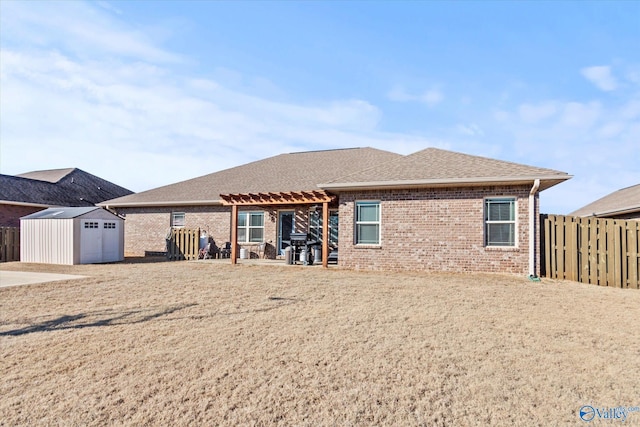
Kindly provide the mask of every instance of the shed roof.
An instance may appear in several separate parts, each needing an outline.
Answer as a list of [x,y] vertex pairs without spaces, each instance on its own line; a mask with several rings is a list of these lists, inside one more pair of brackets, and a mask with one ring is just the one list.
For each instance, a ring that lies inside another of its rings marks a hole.
[[506,184],[510,185],[528,183],[536,179],[541,179],[540,191],[571,178],[567,173],[549,169],[531,166],[484,157],[465,154],[434,148],[428,148],[409,155],[393,159],[385,163],[377,165],[319,184],[321,188],[328,190],[340,190],[372,188],[401,188],[443,186],[458,186],[495,184]]
[[377,165],[395,158],[401,157],[401,155],[387,151],[372,148],[353,148],[345,149],[313,151],[283,154],[188,180],[100,203],[101,206],[142,206],[218,204],[222,202],[221,194],[296,192],[303,191],[318,190],[317,184],[352,171],[373,165]]
[[93,206],[95,207],[69,207],[49,208],[26,216],[21,218],[22,219],[70,219],[78,217],[86,214],[96,210],[102,210],[102,208]]
[[621,215],[636,212],[640,212],[640,184],[621,189],[607,195],[571,213],[570,215],[577,216],[593,216],[600,217]]

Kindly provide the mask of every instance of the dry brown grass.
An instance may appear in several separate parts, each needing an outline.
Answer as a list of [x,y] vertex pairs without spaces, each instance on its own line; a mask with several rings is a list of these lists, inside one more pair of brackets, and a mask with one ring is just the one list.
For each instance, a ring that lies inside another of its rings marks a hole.
[[[1,269],[46,271],[90,276],[79,280],[0,289],[0,424],[5,425],[550,425],[582,423],[577,413],[581,405],[640,406],[640,292],[563,282],[532,283],[523,278],[493,275],[439,275],[355,272],[305,267],[241,266],[203,262],[127,263],[116,265],[56,266],[2,264]],[[640,414],[630,414],[625,425],[640,424]]]

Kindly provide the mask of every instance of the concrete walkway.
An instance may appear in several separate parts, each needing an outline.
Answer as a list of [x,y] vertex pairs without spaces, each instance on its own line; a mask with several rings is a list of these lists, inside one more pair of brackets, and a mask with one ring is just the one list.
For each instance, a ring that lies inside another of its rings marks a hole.
[[23,285],[51,282],[56,281],[77,279],[86,277],[88,276],[61,274],[28,272],[8,271],[0,271],[0,288]]

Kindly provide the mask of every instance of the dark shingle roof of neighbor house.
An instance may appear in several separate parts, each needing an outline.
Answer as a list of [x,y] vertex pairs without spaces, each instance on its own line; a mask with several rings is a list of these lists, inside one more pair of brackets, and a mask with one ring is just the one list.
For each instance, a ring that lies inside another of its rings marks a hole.
[[220,194],[298,191],[324,189],[338,191],[347,189],[447,185],[499,184],[530,183],[537,178],[541,179],[541,190],[571,178],[566,173],[548,169],[534,167],[431,148],[406,156],[371,148],[347,149],[284,154],[185,181],[105,202],[101,206],[133,206],[213,204],[220,203]]
[[28,172],[17,176],[0,175],[0,201],[9,204],[13,202],[46,206],[92,206],[103,201],[131,194],[130,190],[76,168],[51,170]]
[[109,201],[99,204],[103,206],[183,205],[194,204],[217,204],[221,202],[220,194],[259,192],[278,192],[312,190],[318,190],[317,184],[348,172],[382,163],[401,156],[395,153],[371,148],[352,148],[283,154],[169,185]]
[[319,184],[321,188],[328,190],[339,190],[359,188],[398,188],[452,186],[515,184],[529,184],[535,179],[541,179],[540,191],[571,178],[567,173],[550,169],[542,168],[434,148],[428,148],[412,154],[394,159],[386,163],[365,169]]
[[580,216],[584,217],[591,216],[613,216],[636,212],[640,212],[640,184],[618,190],[603,197],[571,213],[572,216]]

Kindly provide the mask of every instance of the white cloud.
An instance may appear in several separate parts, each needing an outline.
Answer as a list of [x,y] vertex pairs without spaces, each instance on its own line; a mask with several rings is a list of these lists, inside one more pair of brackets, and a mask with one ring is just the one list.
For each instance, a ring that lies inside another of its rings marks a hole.
[[518,108],[518,114],[521,120],[528,123],[536,123],[548,118],[552,116],[556,113],[558,108],[555,102],[547,102],[546,103],[534,105],[530,104],[521,104]]
[[458,124],[457,127],[458,132],[464,135],[469,136],[475,137],[478,136],[483,136],[484,132],[480,126],[475,123],[472,123],[468,124]]
[[412,94],[406,91],[405,87],[399,86],[394,86],[387,94],[388,99],[395,102],[417,102],[425,104],[430,107],[433,107],[444,100],[444,95],[439,88],[435,87],[425,91],[421,94]]
[[616,79],[612,76],[611,69],[609,66],[593,66],[591,67],[586,67],[581,70],[582,75],[586,78],[598,88],[604,91],[611,91],[615,90],[618,86]]
[[[433,145],[443,146],[440,142],[401,133],[386,133],[377,129],[382,113],[377,107],[362,99],[339,99],[301,104],[277,101],[251,92],[257,84],[267,92],[279,90],[270,82],[260,77],[240,78],[231,87],[208,76],[194,78],[173,67],[174,54],[159,49],[146,37],[111,21],[112,13],[83,6],[66,6],[70,22],[87,17],[86,28],[95,25],[102,35],[70,50],[58,49],[59,43],[29,39],[29,49],[24,49],[4,37],[0,57],[2,130],[2,154],[0,164],[3,173],[14,174],[38,169],[78,167],[135,191],[145,190],[284,152],[359,146],[370,146],[402,153],[409,153]],[[70,28],[65,36],[62,26],[52,21],[50,29],[44,16],[18,8],[7,13],[3,10],[3,23],[17,13],[21,18],[11,24],[18,34],[25,34],[28,28],[51,31],[57,39],[74,39],[79,33],[78,26]],[[111,39],[138,47],[140,52],[115,47],[103,41]],[[75,54],[90,45],[89,54]],[[242,88],[245,81],[249,82],[250,89]],[[32,14],[26,19],[22,13]]]

